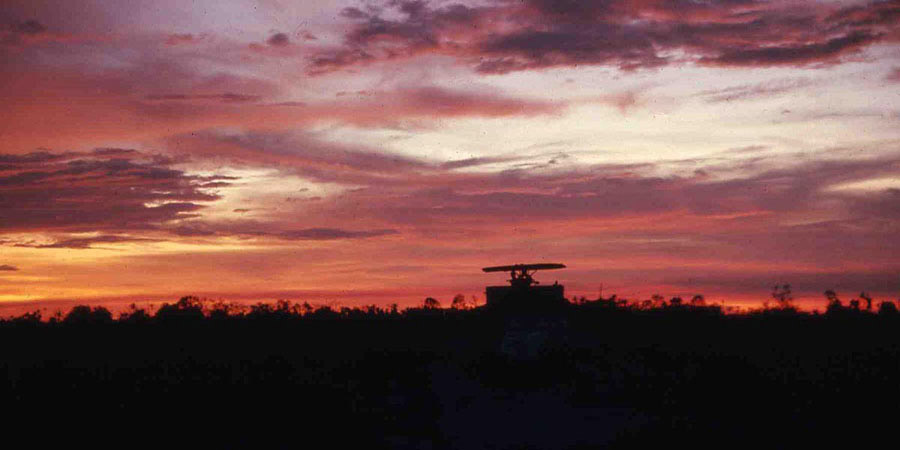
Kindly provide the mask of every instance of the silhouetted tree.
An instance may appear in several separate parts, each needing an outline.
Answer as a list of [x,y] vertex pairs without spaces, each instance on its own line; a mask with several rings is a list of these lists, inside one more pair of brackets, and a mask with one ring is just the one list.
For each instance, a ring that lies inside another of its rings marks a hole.
[[871,312],[872,308],[872,304],[873,300],[871,296],[865,292],[861,292],[859,295],[860,299],[864,300],[866,303],[866,310]]
[[690,302],[690,305],[696,307],[702,307],[706,305],[705,301],[705,297],[702,295],[698,294],[694,296],[693,296]]
[[155,314],[155,319],[165,321],[193,321],[202,320],[204,317],[202,301],[198,297],[192,296],[186,296],[181,298],[174,304],[164,303]]
[[466,300],[464,294],[457,294],[453,299],[451,303],[451,308],[456,310],[465,309],[467,308]]
[[68,312],[63,320],[64,323],[69,324],[91,325],[112,323],[113,319],[111,312],[107,309],[103,307],[96,307],[92,308],[85,305],[79,305],[74,307]]
[[11,322],[15,324],[40,324],[42,319],[42,314],[40,310],[33,310],[35,311],[26,312],[16,317],[12,318]]
[[824,292],[824,294],[828,302],[829,307],[833,304],[835,304],[839,306],[841,305],[841,301],[838,296],[836,292],[833,290],[829,289]]
[[833,290],[829,289],[824,292],[824,294],[828,302],[826,310],[826,314],[831,315],[841,313],[844,309],[841,301],[838,297],[837,293]]
[[784,309],[788,309],[793,308],[793,299],[791,287],[789,284],[783,284],[781,285],[776,285],[774,286],[771,294],[772,298],[776,300],[779,308]]
[[898,309],[896,305],[893,301],[883,301],[879,303],[878,314],[885,316],[896,316],[898,313]]
[[334,318],[338,315],[331,306],[325,305],[316,308],[308,314],[310,317],[318,319],[330,319]]
[[212,319],[225,319],[230,317],[236,312],[234,306],[232,304],[221,301],[217,301],[211,305],[208,311],[208,317]]
[[676,297],[672,297],[669,301],[670,306],[677,307],[682,306],[683,302],[682,298],[678,296],[674,296]]
[[427,297],[424,301],[423,303],[423,307],[427,309],[435,309],[440,308],[440,302],[436,299],[432,297]]
[[247,316],[254,318],[258,318],[270,315],[274,312],[274,308],[270,303],[259,302],[250,306],[250,310]]
[[91,314],[91,310],[90,306],[84,305],[77,305],[72,307],[66,315],[63,321],[65,323],[73,324],[74,323],[85,323],[89,321]]
[[94,307],[92,311],[92,315],[95,323],[113,323],[113,318],[112,314],[106,307]]
[[136,304],[134,303],[129,305],[129,309],[125,312],[120,313],[118,321],[122,322],[129,323],[145,323],[149,322],[151,317],[146,310],[142,308],[138,308]]

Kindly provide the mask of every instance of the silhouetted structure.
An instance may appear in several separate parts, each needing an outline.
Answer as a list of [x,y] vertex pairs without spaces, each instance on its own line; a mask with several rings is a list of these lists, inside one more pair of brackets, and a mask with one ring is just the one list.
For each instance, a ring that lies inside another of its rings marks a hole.
[[509,272],[511,278],[508,280],[511,286],[487,286],[486,291],[486,305],[491,308],[535,309],[548,308],[555,308],[567,304],[564,294],[564,286],[555,283],[547,286],[542,286],[532,277],[537,270],[549,270],[566,268],[565,264],[551,263],[541,263],[539,264],[522,264],[488,267],[481,269],[485,272]]

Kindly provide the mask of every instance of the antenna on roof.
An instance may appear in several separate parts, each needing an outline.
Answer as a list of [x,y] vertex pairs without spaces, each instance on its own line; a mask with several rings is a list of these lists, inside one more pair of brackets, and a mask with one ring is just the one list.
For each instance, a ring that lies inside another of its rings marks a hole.
[[563,306],[568,303],[564,296],[564,286],[557,284],[542,286],[537,286],[538,282],[532,277],[537,270],[550,270],[567,268],[564,264],[554,263],[540,263],[536,264],[521,264],[486,267],[481,270],[485,272],[510,272],[509,286],[488,286],[485,291],[487,307],[510,308],[521,311],[533,309],[544,311]]
[[522,264],[488,267],[481,269],[485,272],[510,272],[511,279],[509,281],[513,287],[528,287],[539,283],[532,278],[534,273],[539,270],[550,270],[566,268],[565,264],[553,263],[539,263],[535,264]]

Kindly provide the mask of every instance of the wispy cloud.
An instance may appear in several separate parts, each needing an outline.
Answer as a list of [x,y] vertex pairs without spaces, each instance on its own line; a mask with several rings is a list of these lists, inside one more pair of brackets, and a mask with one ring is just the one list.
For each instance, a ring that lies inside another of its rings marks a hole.
[[22,242],[13,244],[18,247],[48,249],[58,249],[62,248],[71,249],[85,249],[92,248],[95,244],[112,243],[143,242],[151,242],[156,240],[154,239],[142,238],[118,235],[101,235],[92,237],[63,239],[48,244],[44,244],[29,242]]
[[798,78],[796,79],[777,79],[759,83],[739,85],[721,89],[700,91],[699,95],[703,97],[707,102],[714,103],[727,102],[765,98],[778,96],[784,94],[813,85],[813,81],[805,78]]

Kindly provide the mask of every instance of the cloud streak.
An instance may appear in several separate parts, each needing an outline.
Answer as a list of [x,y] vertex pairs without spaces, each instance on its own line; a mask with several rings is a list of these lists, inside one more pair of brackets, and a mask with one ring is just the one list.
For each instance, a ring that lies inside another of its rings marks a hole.
[[[203,189],[204,184],[212,182],[227,184],[227,178],[191,176],[170,167],[171,162],[165,158],[143,155],[124,150],[105,149],[91,153],[54,154],[47,152],[5,156],[0,161],[4,169],[0,175],[0,232],[129,230],[153,228],[168,222],[190,216],[203,207],[201,203],[216,200],[219,196]],[[72,241],[67,246],[79,246],[81,241]]]
[[102,235],[93,237],[79,238],[72,238],[59,240],[49,244],[25,243],[13,244],[18,247],[46,249],[86,249],[93,248],[94,244],[115,243],[142,242],[146,242],[157,241],[154,239],[140,238],[118,235]]
[[391,229],[359,231],[354,231],[332,228],[309,228],[305,229],[284,231],[278,234],[278,237],[289,240],[317,240],[356,239],[385,236],[399,233],[395,230]]
[[798,79],[788,79],[772,80],[761,83],[734,86],[722,89],[701,91],[699,95],[705,98],[708,103],[717,103],[756,99],[774,97],[813,85],[813,81],[799,77]]

